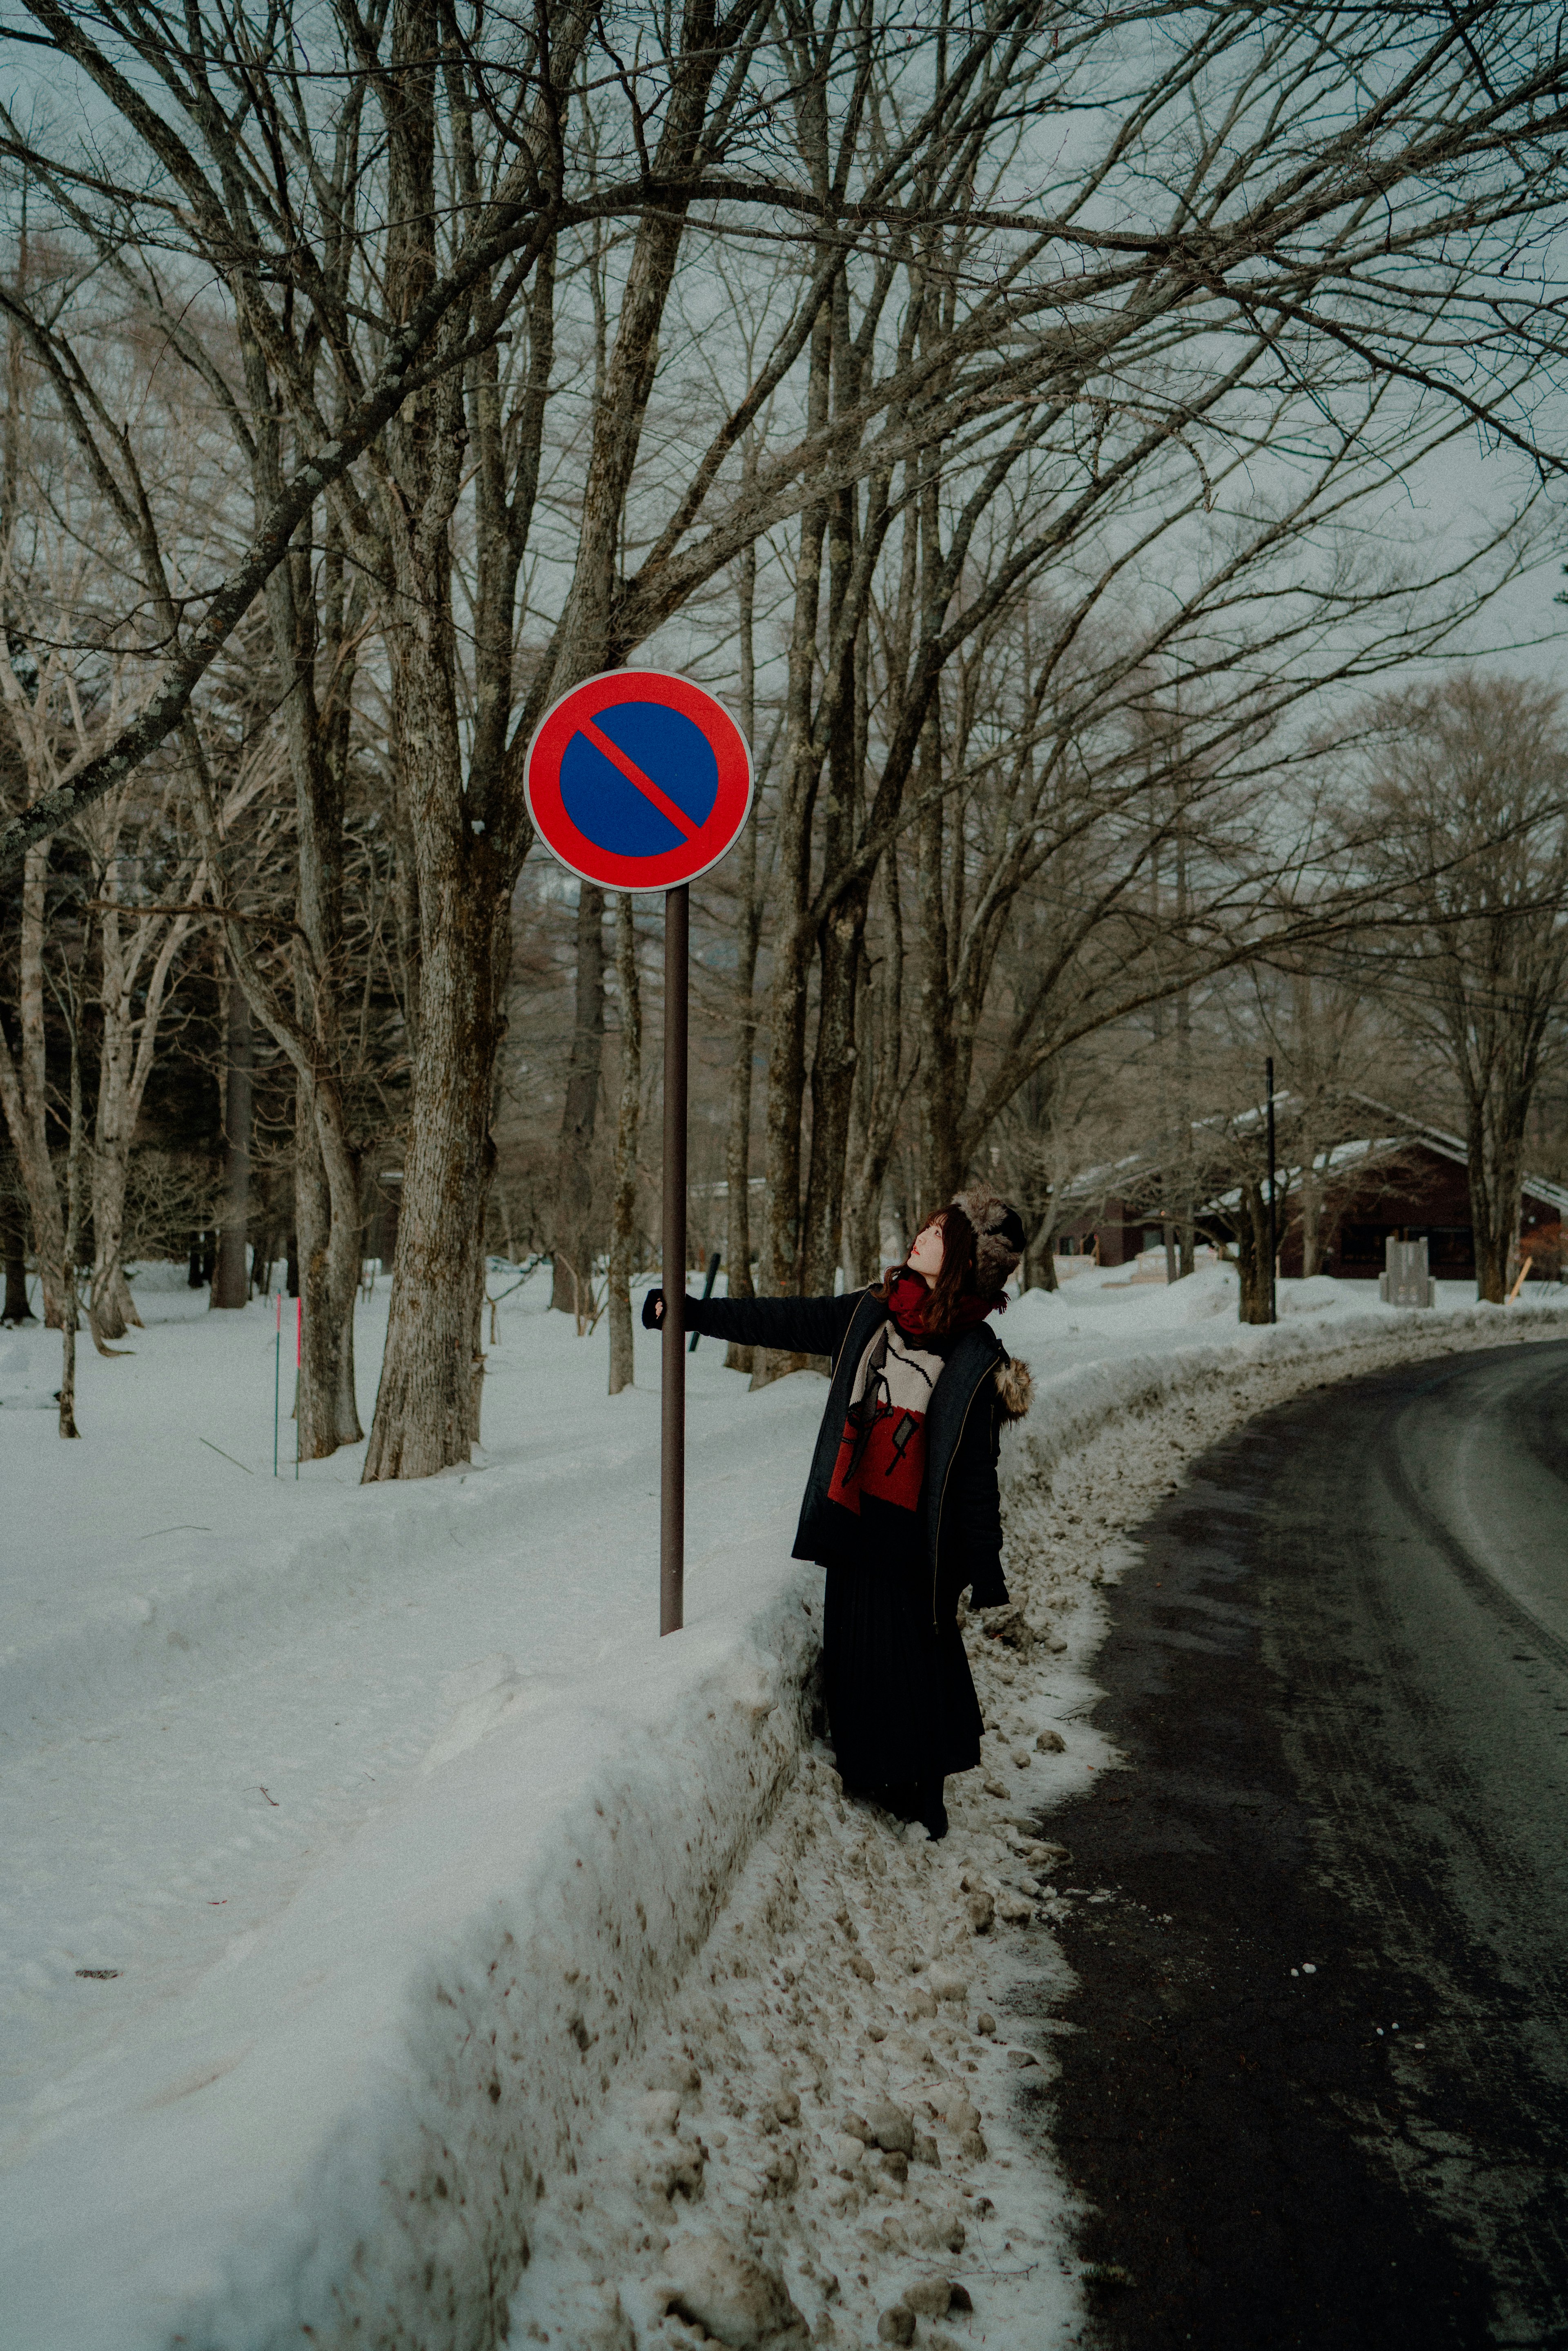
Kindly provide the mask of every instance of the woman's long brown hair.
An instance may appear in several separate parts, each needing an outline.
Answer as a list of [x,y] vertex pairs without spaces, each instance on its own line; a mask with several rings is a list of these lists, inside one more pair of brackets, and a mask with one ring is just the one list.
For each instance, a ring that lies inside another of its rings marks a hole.
[[[975,1276],[977,1243],[976,1228],[964,1210],[953,1202],[925,1219],[918,1229],[940,1226],[943,1237],[943,1260],[941,1270],[928,1294],[924,1324],[929,1336],[939,1339],[947,1337],[956,1326],[960,1301],[978,1295]],[[886,1267],[883,1281],[873,1294],[886,1299],[896,1276],[906,1269],[903,1264]]]

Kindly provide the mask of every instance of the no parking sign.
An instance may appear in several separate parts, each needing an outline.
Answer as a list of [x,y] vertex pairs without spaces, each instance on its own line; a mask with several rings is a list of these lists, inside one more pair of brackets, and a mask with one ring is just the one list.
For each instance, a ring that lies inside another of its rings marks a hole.
[[[689,883],[721,860],[738,836],[749,810],[754,785],[749,746],[721,702],[695,682],[662,671],[625,669],[596,675],[567,693],[549,709],[528,747],[524,793],[542,844],[570,871],[604,890],[665,893],[663,1274],[666,1301],[684,1297],[685,1282]],[[666,1310],[662,1335],[661,1634],[679,1630],[684,1619],[684,1463],[685,1353],[681,1314]]]
[[569,870],[601,887],[622,892],[667,890],[686,884],[713,867],[734,843],[747,818],[753,792],[750,750],[737,726],[714,695],[687,679],[655,670],[620,670],[595,676],[561,697],[542,718],[527,752],[525,788],[529,811],[542,842]]

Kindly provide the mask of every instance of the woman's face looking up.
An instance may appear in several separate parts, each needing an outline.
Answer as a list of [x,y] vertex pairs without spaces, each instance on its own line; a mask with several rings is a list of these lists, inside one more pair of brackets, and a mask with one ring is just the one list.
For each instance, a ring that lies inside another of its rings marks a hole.
[[909,1251],[906,1262],[911,1270],[921,1275],[929,1285],[934,1285],[941,1272],[944,1256],[943,1229],[939,1221],[933,1221],[925,1226],[916,1237]]

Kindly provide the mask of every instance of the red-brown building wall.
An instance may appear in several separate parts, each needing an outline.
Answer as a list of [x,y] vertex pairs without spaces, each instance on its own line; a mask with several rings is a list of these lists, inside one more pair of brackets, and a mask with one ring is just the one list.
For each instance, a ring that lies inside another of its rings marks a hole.
[[[1462,1165],[1426,1144],[1414,1144],[1396,1162],[1370,1168],[1354,1190],[1335,1196],[1320,1227],[1325,1242],[1319,1270],[1341,1278],[1374,1280],[1385,1270],[1386,1238],[1427,1239],[1429,1269],[1438,1280],[1474,1280],[1475,1262],[1467,1171]],[[1119,1198],[1112,1198],[1097,1215],[1083,1215],[1061,1229],[1054,1243],[1059,1254],[1092,1255],[1106,1267],[1124,1266],[1163,1239],[1161,1226]],[[1288,1219],[1281,1248],[1281,1272],[1289,1278],[1301,1276],[1302,1255],[1299,1205],[1293,1197],[1282,1204]],[[1558,1221],[1559,1209],[1527,1191],[1523,1205],[1523,1229]]]
[[1134,1260],[1144,1249],[1159,1246],[1164,1232],[1158,1221],[1134,1212],[1123,1199],[1108,1200],[1100,1215],[1083,1217],[1060,1229],[1054,1246],[1060,1254],[1092,1255],[1098,1242],[1098,1262],[1108,1267],[1120,1267]]
[[[1383,1173],[1372,1168],[1354,1191],[1336,1196],[1322,1228],[1328,1245],[1322,1251],[1320,1270],[1343,1278],[1373,1280],[1385,1270],[1386,1239],[1427,1239],[1429,1270],[1437,1280],[1474,1280],[1476,1269],[1467,1171],[1460,1164],[1425,1145],[1414,1145]],[[1292,1200],[1281,1252],[1281,1273],[1299,1277],[1302,1269],[1301,1229],[1297,1204]],[[1556,1221],[1557,1210],[1528,1192],[1523,1202],[1523,1227]]]

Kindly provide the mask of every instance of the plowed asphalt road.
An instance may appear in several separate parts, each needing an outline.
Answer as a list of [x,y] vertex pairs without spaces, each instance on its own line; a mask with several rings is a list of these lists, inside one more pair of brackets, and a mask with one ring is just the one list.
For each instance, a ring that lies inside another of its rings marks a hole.
[[1116,2350],[1275,2351],[1275,2346],[1568,2346],[1568,1344],[1550,1343],[1446,1358],[1319,1390],[1262,1417],[1202,1459],[1187,1485],[1138,1532],[1143,1555],[1113,1595],[1097,1719],[1129,1761],[1051,1826],[1075,1855],[1061,1882],[1079,1888],[1065,1938],[1082,1987],[1067,2006],[1053,2129],[1089,2208],[1081,2250],[1102,2266],[1095,2332]]

